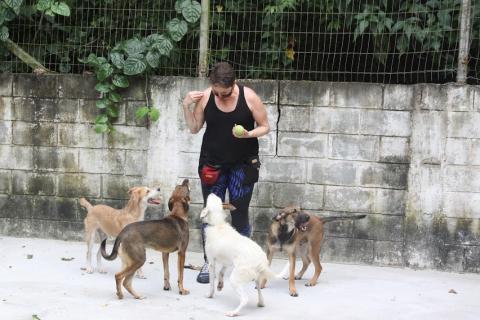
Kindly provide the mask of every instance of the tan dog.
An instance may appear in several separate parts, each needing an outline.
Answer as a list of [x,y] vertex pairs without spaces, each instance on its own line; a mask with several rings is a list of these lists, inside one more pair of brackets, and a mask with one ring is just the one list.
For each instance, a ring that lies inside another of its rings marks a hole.
[[122,300],[123,296],[121,287],[122,283],[126,290],[137,299],[143,299],[140,295],[133,290],[132,283],[132,279],[135,271],[142,267],[146,260],[146,248],[151,248],[162,252],[162,256],[164,269],[164,290],[170,290],[168,261],[170,252],[178,251],[178,285],[180,294],[185,295],[190,292],[183,287],[183,275],[185,259],[185,255],[189,240],[188,210],[189,206],[190,196],[189,182],[186,178],[181,185],[177,185],[170,198],[168,203],[171,213],[163,219],[146,221],[135,222],[128,225],[121,231],[115,241],[111,254],[108,256],[105,250],[106,244],[106,238],[101,245],[101,253],[104,258],[108,260],[114,260],[118,254],[121,258],[123,263],[123,269],[119,272],[115,274],[117,297]]
[[[92,205],[84,198],[79,198],[79,203],[87,209],[88,213],[84,220],[85,232],[85,237],[87,245],[87,254],[86,258],[87,262],[86,273],[93,273],[94,269],[91,262],[92,250],[96,234],[100,235],[100,241],[104,240],[108,236],[116,237],[125,226],[136,221],[143,220],[145,211],[148,205],[158,205],[161,203],[160,198],[160,188],[153,189],[146,187],[133,187],[128,192],[130,198],[125,208],[119,209],[115,209],[106,205]],[[106,272],[102,269],[101,262],[101,253],[99,248],[97,255],[97,270],[101,273]],[[139,276],[143,277],[140,271]]]
[[[362,219],[367,215],[318,217],[304,212],[299,207],[287,207],[277,214],[273,219],[267,240],[267,257],[270,264],[276,250],[287,252],[289,259],[289,291],[291,296],[298,296],[295,286],[295,280],[300,280],[311,262],[313,262],[315,269],[313,277],[304,285],[309,286],[315,286],[322,269],[320,261],[320,253],[324,232],[324,224],[328,222],[339,220],[343,220]],[[302,268],[299,273],[295,276],[295,268],[296,254],[300,254],[303,264]],[[263,282],[261,287],[265,287],[265,282]]]

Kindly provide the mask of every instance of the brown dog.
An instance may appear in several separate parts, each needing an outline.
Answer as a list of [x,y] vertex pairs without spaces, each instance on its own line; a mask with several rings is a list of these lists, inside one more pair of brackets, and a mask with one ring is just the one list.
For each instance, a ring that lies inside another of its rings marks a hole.
[[123,263],[123,269],[115,275],[117,294],[118,299],[122,299],[123,295],[121,287],[122,283],[126,290],[137,299],[143,298],[132,289],[132,279],[136,270],[143,266],[146,260],[146,248],[151,248],[162,252],[162,256],[164,271],[164,290],[170,290],[168,260],[170,252],[178,251],[178,285],[180,294],[185,295],[190,292],[183,287],[183,273],[184,269],[185,255],[189,240],[188,212],[190,197],[189,181],[186,178],[181,185],[177,185],[170,198],[168,203],[171,213],[165,218],[158,220],[143,221],[135,222],[126,226],[119,234],[115,241],[112,252],[109,256],[105,251],[106,243],[106,238],[101,245],[101,253],[104,258],[108,260],[113,260],[117,257],[117,253],[120,255]]
[[[291,296],[298,296],[295,286],[295,280],[301,279],[309,264],[313,262],[315,269],[313,277],[304,285],[309,286],[315,286],[322,269],[320,258],[320,253],[324,232],[324,224],[328,222],[339,220],[343,220],[362,219],[367,215],[318,217],[304,212],[299,207],[287,207],[274,217],[270,228],[269,235],[267,239],[267,257],[270,264],[272,260],[274,252],[278,250],[287,252],[289,259],[289,291]],[[303,264],[302,268],[299,273],[295,276],[295,268],[296,254],[300,254]],[[264,281],[262,287],[266,286]]]
[[[145,211],[148,205],[158,205],[161,203],[160,198],[160,188],[150,188],[142,186],[143,187],[133,187],[128,192],[130,198],[125,208],[119,209],[115,209],[106,205],[92,205],[84,198],[79,198],[79,203],[87,209],[88,213],[84,220],[85,232],[85,238],[87,245],[87,254],[86,258],[87,262],[86,273],[93,273],[94,270],[91,263],[92,249],[96,233],[102,242],[107,236],[116,237],[126,225],[136,221],[143,220]],[[101,253],[99,248],[97,255],[97,270],[101,273],[105,272],[101,266]],[[139,276],[143,277],[140,270]]]

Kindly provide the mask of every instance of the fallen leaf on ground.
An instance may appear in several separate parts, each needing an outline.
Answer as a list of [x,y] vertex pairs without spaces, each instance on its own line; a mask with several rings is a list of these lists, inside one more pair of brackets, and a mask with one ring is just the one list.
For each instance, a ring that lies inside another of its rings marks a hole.
[[33,254],[27,254],[26,258],[28,259],[32,259],[33,258]]
[[62,257],[61,260],[64,261],[70,261],[74,259],[74,257]]

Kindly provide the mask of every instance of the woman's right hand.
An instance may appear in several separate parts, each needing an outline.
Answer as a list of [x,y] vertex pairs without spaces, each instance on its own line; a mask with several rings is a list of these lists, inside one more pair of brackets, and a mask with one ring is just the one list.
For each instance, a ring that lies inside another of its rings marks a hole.
[[192,104],[192,103],[196,103],[202,98],[204,94],[203,91],[192,91],[188,92],[183,101],[183,105],[186,106],[188,106]]

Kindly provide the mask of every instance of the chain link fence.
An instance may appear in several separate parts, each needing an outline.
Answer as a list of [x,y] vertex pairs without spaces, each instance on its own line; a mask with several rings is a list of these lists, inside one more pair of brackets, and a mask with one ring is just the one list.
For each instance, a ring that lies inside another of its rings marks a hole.
[[[456,81],[459,57],[460,29],[462,0],[207,0],[208,28],[207,64],[211,65],[217,61],[227,61],[233,64],[240,78],[247,78],[394,83],[443,83]],[[134,37],[144,37],[154,33],[164,33],[166,22],[176,16],[175,0],[64,0],[70,9],[70,16],[50,15],[35,9],[39,2],[48,0],[26,0],[16,18],[4,24],[9,28],[9,39],[49,69],[56,72],[81,73],[89,69],[78,60],[93,52],[98,56],[106,56],[116,43]],[[200,22],[191,25],[188,33],[175,47],[168,58],[161,59],[156,72],[161,75],[197,76],[199,72]],[[478,83],[480,79],[480,0],[470,0],[470,53],[467,58],[469,83]],[[32,72],[30,68],[0,42],[0,70],[10,72]],[[0,0],[1,7],[13,1]]]

